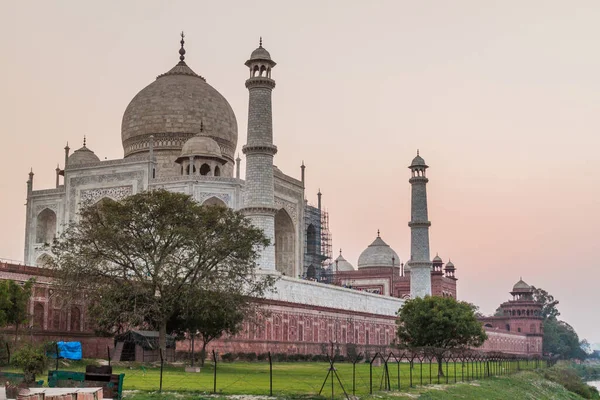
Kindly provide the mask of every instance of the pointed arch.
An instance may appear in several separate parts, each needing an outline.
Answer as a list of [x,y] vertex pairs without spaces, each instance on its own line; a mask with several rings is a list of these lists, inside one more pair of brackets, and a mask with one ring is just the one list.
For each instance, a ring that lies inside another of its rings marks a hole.
[[70,330],[70,331],[74,331],[76,332],[81,330],[81,312],[79,308],[75,306],[74,305],[71,309]]
[[35,303],[34,305],[33,312],[33,328],[42,330],[44,326],[44,308],[43,304],[39,303]]
[[315,255],[319,253],[318,244],[317,234],[317,230],[316,228],[313,224],[309,224],[306,230],[307,253],[311,255]]
[[56,234],[57,221],[57,217],[55,212],[48,208],[44,208],[38,215],[36,219],[36,243],[48,243],[52,242]]
[[45,268],[49,267],[52,260],[52,257],[46,253],[43,253],[36,259],[35,264],[36,267]]
[[227,207],[226,203],[222,200],[216,197],[217,196],[213,196],[203,202],[202,205],[205,206],[218,206]]
[[293,222],[290,216],[286,210],[282,208],[275,214],[275,248],[276,270],[288,276],[296,276],[296,234]]
[[309,279],[315,279],[316,277],[316,270],[315,266],[311,264],[307,269],[306,277]]
[[200,175],[201,175],[205,176],[210,175],[211,168],[210,167],[207,163],[205,163],[201,165],[200,170]]

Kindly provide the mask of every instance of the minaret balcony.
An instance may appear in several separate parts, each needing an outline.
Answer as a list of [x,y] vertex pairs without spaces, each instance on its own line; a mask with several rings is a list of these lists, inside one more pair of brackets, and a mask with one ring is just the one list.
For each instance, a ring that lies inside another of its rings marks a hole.
[[429,221],[410,221],[408,224],[409,227],[429,227],[431,226],[431,222]]
[[409,179],[409,183],[413,184],[414,183],[426,183],[429,181],[427,177],[423,176],[414,176]]
[[248,89],[260,87],[271,89],[275,88],[276,84],[274,80],[273,79],[262,76],[255,76],[257,77],[252,77],[246,80],[245,85]]
[[270,144],[265,144],[255,145],[247,144],[242,147],[242,152],[247,155],[250,154],[264,154],[275,155],[277,152],[277,146]]

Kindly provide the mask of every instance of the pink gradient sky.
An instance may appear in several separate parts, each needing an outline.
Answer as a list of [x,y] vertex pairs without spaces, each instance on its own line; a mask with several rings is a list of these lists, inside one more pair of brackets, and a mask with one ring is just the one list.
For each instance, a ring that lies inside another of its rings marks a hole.
[[484,313],[492,313],[521,275],[527,283],[545,288],[560,300],[561,317],[575,327],[582,337],[600,343],[600,322],[597,309],[600,284],[600,161],[599,152],[600,62],[600,2],[537,1],[519,2],[485,1],[363,1],[241,2],[140,0],[119,2],[25,1],[4,3],[0,19],[2,145],[0,151],[1,182],[0,258],[23,259],[25,183],[30,167],[35,171],[34,189],[53,188],[56,163],[62,163],[65,142],[78,149],[85,133],[89,146],[102,159],[122,158],[120,127],[123,111],[135,94],[178,61],[179,31],[186,30],[187,63],[228,99],[236,113],[239,126],[239,149],[245,143],[247,110],[246,68],[243,64],[261,36],[275,61],[274,121],[277,165],[285,172],[299,178],[301,160],[307,165],[307,198],[314,203],[319,187],[330,216],[334,244],[354,266],[361,251],[375,238],[377,229],[405,262],[410,252],[408,165],[418,147],[429,166],[429,197],[432,256],[451,257],[457,268],[459,298],[478,304]]

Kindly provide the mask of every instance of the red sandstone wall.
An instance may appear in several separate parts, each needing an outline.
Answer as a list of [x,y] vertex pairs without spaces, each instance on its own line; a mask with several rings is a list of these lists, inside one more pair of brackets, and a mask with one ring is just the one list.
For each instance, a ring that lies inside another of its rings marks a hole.
[[500,352],[512,354],[538,355],[542,354],[542,336],[528,336],[523,334],[505,331],[486,327],[485,329],[488,336],[488,339],[480,349],[483,351]]

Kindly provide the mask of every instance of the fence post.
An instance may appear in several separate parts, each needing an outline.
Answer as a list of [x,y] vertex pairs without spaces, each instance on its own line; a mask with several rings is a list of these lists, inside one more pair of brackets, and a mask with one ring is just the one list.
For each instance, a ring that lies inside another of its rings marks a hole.
[[272,364],[272,360],[270,350],[268,353],[269,366],[270,380],[270,395],[272,398],[273,394],[273,377]]
[[107,350],[108,364],[109,368],[111,365],[110,349],[110,348],[107,344]]
[[361,355],[357,355],[353,361],[353,381],[352,388],[353,396],[355,396],[355,378],[356,362],[358,361],[358,357]]
[[160,368],[160,381],[159,392],[162,392],[163,378],[163,371],[164,361],[162,348],[159,349],[160,359],[160,363],[161,361]]
[[414,387],[413,386],[413,378],[412,380],[413,374],[413,366],[414,356],[413,354],[413,358],[410,359],[409,374],[409,380],[410,388]]
[[372,375],[372,368],[373,360],[375,359],[371,359],[370,362],[370,394],[374,393],[373,392],[373,388]]
[[213,349],[212,353],[213,353],[214,368],[213,381],[213,393],[217,394],[216,393],[217,381],[217,359],[215,350]]
[[433,358],[429,358],[429,384],[432,384],[432,362]]
[[419,358],[420,366],[420,385],[423,386],[423,359],[421,358]]

